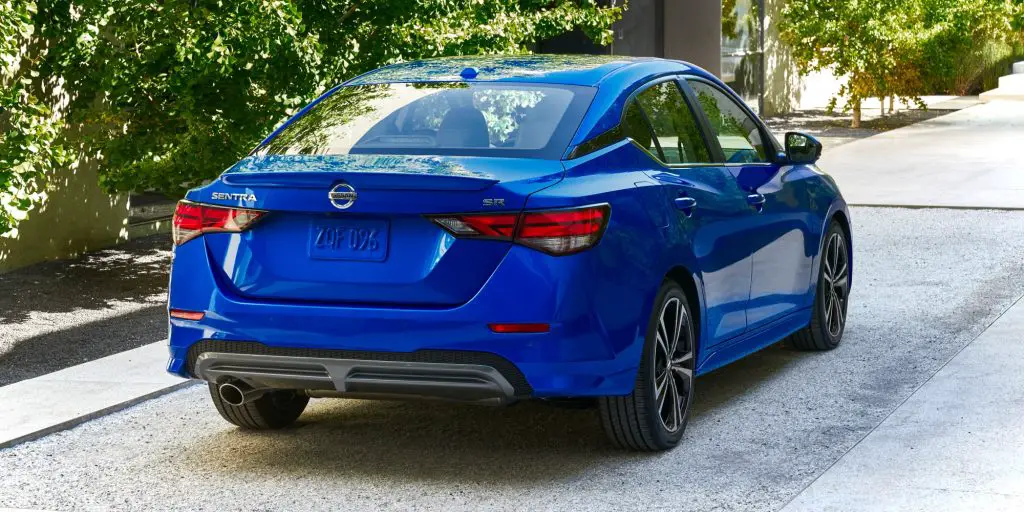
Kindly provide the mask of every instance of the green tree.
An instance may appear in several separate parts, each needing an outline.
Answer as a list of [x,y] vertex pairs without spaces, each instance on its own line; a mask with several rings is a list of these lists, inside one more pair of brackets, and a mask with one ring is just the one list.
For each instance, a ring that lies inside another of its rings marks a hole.
[[5,0],[0,3],[0,235],[13,236],[20,221],[46,197],[46,176],[67,162],[66,154],[59,137],[60,121],[34,91],[41,90],[39,73],[34,69],[27,53],[33,31],[32,18],[36,8],[34,2]]
[[859,127],[861,115],[860,104],[864,98],[896,96],[916,98],[919,81],[917,74],[906,64],[917,61],[914,54],[923,31],[920,2],[913,0],[792,0],[782,8],[781,39],[789,45],[801,73],[828,69],[840,76],[849,77],[832,103],[839,99],[845,100],[845,109],[853,110],[853,127]]
[[73,17],[71,0],[52,0],[39,16],[45,37],[56,40],[51,72],[65,78],[68,89],[78,93],[71,103],[72,121],[94,127],[84,146],[104,156],[100,182],[109,190],[157,190],[174,194],[211,178],[248,151],[277,124],[325,89],[353,76],[392,62],[444,55],[523,53],[536,41],[578,28],[604,44],[610,41],[610,24],[619,16],[619,8],[600,7],[593,1],[520,0],[421,0],[397,2],[351,0],[75,0]]
[[[537,41],[578,29],[602,45],[611,42],[611,24],[621,16],[621,7],[600,6],[595,0],[95,0],[0,0],[0,134],[0,233],[6,232],[45,195],[46,177],[66,159],[65,147],[100,159],[100,183],[110,191],[158,191],[174,195],[212,178],[247,152],[284,119],[331,86],[387,63],[446,55],[527,53]],[[28,94],[41,79],[59,84],[68,97],[64,118],[76,131],[71,143],[61,136],[61,121],[47,108],[51,101]],[[39,42],[31,59],[24,56],[24,46]]]
[[827,69],[848,79],[835,100],[845,100],[845,108],[853,110],[853,126],[860,126],[860,100],[870,97],[903,97],[920,103],[920,95],[957,89],[952,85],[959,70],[978,61],[976,53],[990,43],[1017,44],[1024,40],[1024,3],[1017,0],[791,0],[783,7],[780,34],[792,51],[801,73]]

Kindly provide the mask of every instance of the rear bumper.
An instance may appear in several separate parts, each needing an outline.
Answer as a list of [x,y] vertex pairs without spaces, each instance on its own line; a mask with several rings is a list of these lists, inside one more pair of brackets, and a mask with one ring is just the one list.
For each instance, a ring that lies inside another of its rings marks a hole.
[[497,405],[507,404],[531,395],[532,391],[522,375],[511,363],[493,355],[482,353],[425,352],[406,354],[276,349],[253,343],[204,341],[193,345],[189,352],[189,360],[194,376],[214,384],[238,379],[253,388],[297,389],[316,394],[354,398],[439,399]]
[[[643,280],[618,275],[615,261],[595,250],[556,259],[525,247],[513,246],[480,291],[464,305],[446,309],[423,309],[255,300],[235,295],[221,282],[223,271],[212,265],[202,237],[177,247],[171,273],[170,308],[205,312],[205,317],[197,321],[170,319],[170,373],[207,380],[218,375],[196,371],[199,352],[297,357],[352,361],[317,363],[327,369],[334,391],[348,391],[353,368],[364,367],[390,374],[388,386],[374,382],[376,396],[415,396],[427,394],[427,388],[441,389],[429,395],[447,397],[456,386],[447,385],[446,370],[456,370],[479,380],[471,392],[506,401],[527,397],[603,396],[628,394],[632,389],[642,348],[644,330],[638,319],[646,319],[655,290],[636,285]],[[498,334],[486,327],[492,322],[550,323],[550,333]],[[430,381],[417,392],[407,376],[392,374],[395,366],[377,361],[413,362],[415,371],[425,371]],[[418,368],[420,363],[461,364],[485,368],[445,368],[430,365]],[[234,350],[192,348],[228,342]],[[503,379],[487,377],[487,368],[495,369]],[[361,377],[353,383],[366,389],[370,382]],[[507,394],[502,379],[513,387]],[[514,377],[521,374],[522,386]]]

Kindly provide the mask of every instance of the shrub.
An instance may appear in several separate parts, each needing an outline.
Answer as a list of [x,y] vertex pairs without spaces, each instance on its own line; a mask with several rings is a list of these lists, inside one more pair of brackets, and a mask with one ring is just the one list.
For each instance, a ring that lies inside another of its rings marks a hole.
[[31,19],[36,7],[32,2],[7,0],[0,3],[0,235],[12,236],[17,234],[17,224],[45,199],[47,176],[67,162],[66,153],[59,138],[60,121],[33,92],[39,89],[38,72],[25,65],[25,51],[33,31]]
[[959,92],[971,89],[990,66],[1004,56],[1006,47],[1024,41],[1024,3],[1014,0],[878,0],[871,2],[860,0],[790,0],[783,8],[780,36],[791,47],[800,73],[828,69],[849,79],[838,95],[854,113],[854,126],[859,125],[860,100],[867,97],[902,97],[920,102],[920,95],[951,90]]
[[[525,53],[536,41],[580,29],[601,45],[611,42],[610,25],[620,16],[621,7],[599,6],[595,0],[411,0],[407,1],[317,0],[38,0],[38,11],[26,8],[25,0],[0,0],[1,36],[16,33],[46,42],[44,51],[21,72],[61,80],[69,96],[66,119],[82,134],[74,141],[81,153],[101,156],[100,182],[109,191],[157,191],[174,196],[211,178],[245,154],[276,125],[326,89],[353,76],[388,63],[442,55]],[[6,127],[18,114],[16,131],[27,135],[22,143],[7,135],[0,149],[17,144],[18,155],[0,154],[0,186],[18,191],[15,199],[4,199],[19,208],[38,189],[52,159],[57,125],[43,122],[50,115],[40,102],[19,103],[12,117],[9,98],[26,96],[23,89],[14,90],[5,80],[2,98]],[[0,48],[5,64],[16,50],[5,45]],[[11,178],[7,162],[19,165],[18,178]],[[38,156],[27,156],[26,149],[39,149]]]

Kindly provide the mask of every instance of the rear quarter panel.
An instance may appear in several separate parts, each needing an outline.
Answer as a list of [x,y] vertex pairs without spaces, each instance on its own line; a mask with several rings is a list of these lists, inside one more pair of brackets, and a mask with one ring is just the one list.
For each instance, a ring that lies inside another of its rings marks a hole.
[[586,284],[590,323],[579,327],[597,330],[615,357],[639,363],[648,321],[658,289],[668,272],[677,266],[688,269],[698,291],[698,309],[703,307],[703,289],[696,271],[696,261],[687,232],[665,226],[666,212],[651,206],[660,203],[661,192],[648,176],[651,161],[628,141],[567,162],[565,178],[559,183],[533,194],[527,202],[527,209],[546,209],[609,203],[612,209],[608,227],[599,244],[589,252],[594,253],[586,259],[587,267],[574,269],[589,274],[593,279],[578,280]]

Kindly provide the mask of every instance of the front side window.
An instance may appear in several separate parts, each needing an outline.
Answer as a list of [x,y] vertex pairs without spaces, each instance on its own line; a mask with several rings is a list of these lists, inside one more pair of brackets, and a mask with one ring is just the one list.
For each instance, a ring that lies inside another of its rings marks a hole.
[[287,126],[276,136],[254,152],[259,155],[335,155],[364,153],[464,155],[558,158],[568,143],[593,95],[593,88],[549,85],[444,82],[440,83],[399,83],[342,87]]
[[692,80],[688,82],[696,95],[700,106],[707,116],[714,134],[719,141],[728,163],[744,163],[769,162],[767,150],[758,125],[746,111],[724,93],[716,88],[702,81]]
[[667,81],[653,86],[641,92],[636,99],[649,120],[655,135],[655,140],[663,161],[670,164],[691,163],[706,163],[711,162],[707,148],[701,135],[694,115],[686,104],[678,87],[674,81]]

